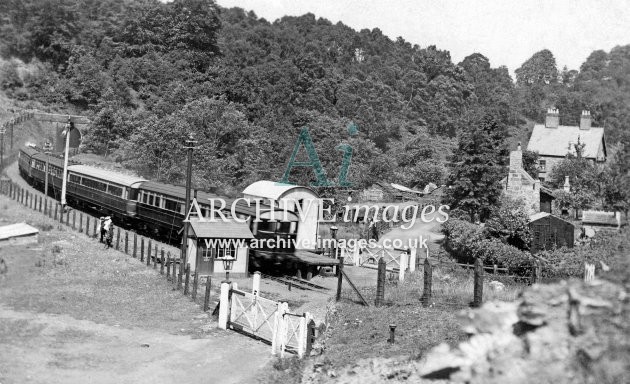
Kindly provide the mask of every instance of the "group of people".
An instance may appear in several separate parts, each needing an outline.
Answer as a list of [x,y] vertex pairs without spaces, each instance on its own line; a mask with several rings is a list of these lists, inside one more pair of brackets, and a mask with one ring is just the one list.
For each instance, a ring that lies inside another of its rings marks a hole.
[[100,219],[100,242],[103,243],[105,238],[106,249],[111,248],[113,239],[114,227],[112,220],[110,216],[101,216]]

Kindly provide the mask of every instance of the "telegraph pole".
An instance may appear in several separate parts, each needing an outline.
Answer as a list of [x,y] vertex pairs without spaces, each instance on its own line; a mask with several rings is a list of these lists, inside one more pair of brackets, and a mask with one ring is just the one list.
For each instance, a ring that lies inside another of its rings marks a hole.
[[[197,142],[194,139],[194,134],[190,133],[188,138],[185,142],[184,148],[187,150],[187,171],[185,205],[185,217],[187,216],[190,209],[191,191],[192,162],[193,151]],[[184,220],[183,236],[182,241],[181,258],[183,267],[187,265],[188,233],[188,221]],[[180,280],[183,272],[183,268],[179,269]]]
[[4,171],[4,136],[6,132],[6,130],[5,126],[1,126],[3,127],[0,127],[0,173]]
[[45,191],[45,196],[48,197],[49,167],[49,160],[50,152],[52,148],[52,144],[48,141],[46,141],[43,148],[47,156],[46,156],[45,177],[45,186],[44,193]]
[[67,172],[69,152],[70,134],[72,127],[72,122],[70,117],[68,115],[68,121],[65,128],[65,146],[64,165],[62,182],[61,203],[63,209],[66,205],[66,196]]

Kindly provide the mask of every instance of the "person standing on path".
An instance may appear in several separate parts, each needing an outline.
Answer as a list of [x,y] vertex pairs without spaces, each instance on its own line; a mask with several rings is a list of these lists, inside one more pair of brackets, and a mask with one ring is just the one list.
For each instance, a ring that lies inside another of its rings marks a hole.
[[106,248],[111,248],[112,246],[113,234],[113,224],[111,218],[112,217],[107,216],[104,221],[103,228],[105,233],[106,239]]

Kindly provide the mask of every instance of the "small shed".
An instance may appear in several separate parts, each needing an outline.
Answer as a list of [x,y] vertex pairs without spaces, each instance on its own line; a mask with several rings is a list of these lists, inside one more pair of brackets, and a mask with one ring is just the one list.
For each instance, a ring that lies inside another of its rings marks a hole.
[[191,271],[195,271],[200,275],[221,275],[226,273],[223,264],[223,259],[232,259],[233,263],[230,271],[231,275],[239,277],[247,276],[249,252],[249,243],[254,237],[246,222],[242,223],[232,219],[219,219],[211,221],[205,219],[191,218],[189,223],[188,242],[188,259]]
[[533,254],[543,250],[547,250],[564,246],[571,248],[574,246],[575,226],[571,223],[547,212],[540,212],[530,216],[529,228],[532,234],[532,240],[530,250]]
[[552,210],[553,200],[555,200],[555,195],[554,197],[553,191],[545,187],[541,187],[540,190],[540,210],[541,212],[552,213]]
[[36,244],[38,241],[39,230],[25,223],[17,223],[0,227],[0,246],[10,244],[12,245],[17,244]]

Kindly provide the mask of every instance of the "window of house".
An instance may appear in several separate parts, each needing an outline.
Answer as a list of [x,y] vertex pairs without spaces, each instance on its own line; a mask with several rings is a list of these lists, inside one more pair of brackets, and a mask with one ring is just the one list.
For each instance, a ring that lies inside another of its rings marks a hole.
[[201,252],[203,257],[204,261],[208,261],[212,259],[231,258],[236,258],[236,247],[231,241],[228,247],[220,247],[217,245],[212,248],[208,248],[206,243],[200,241]]
[[541,160],[543,159],[539,160],[539,170],[544,171],[546,170],[546,160]]

